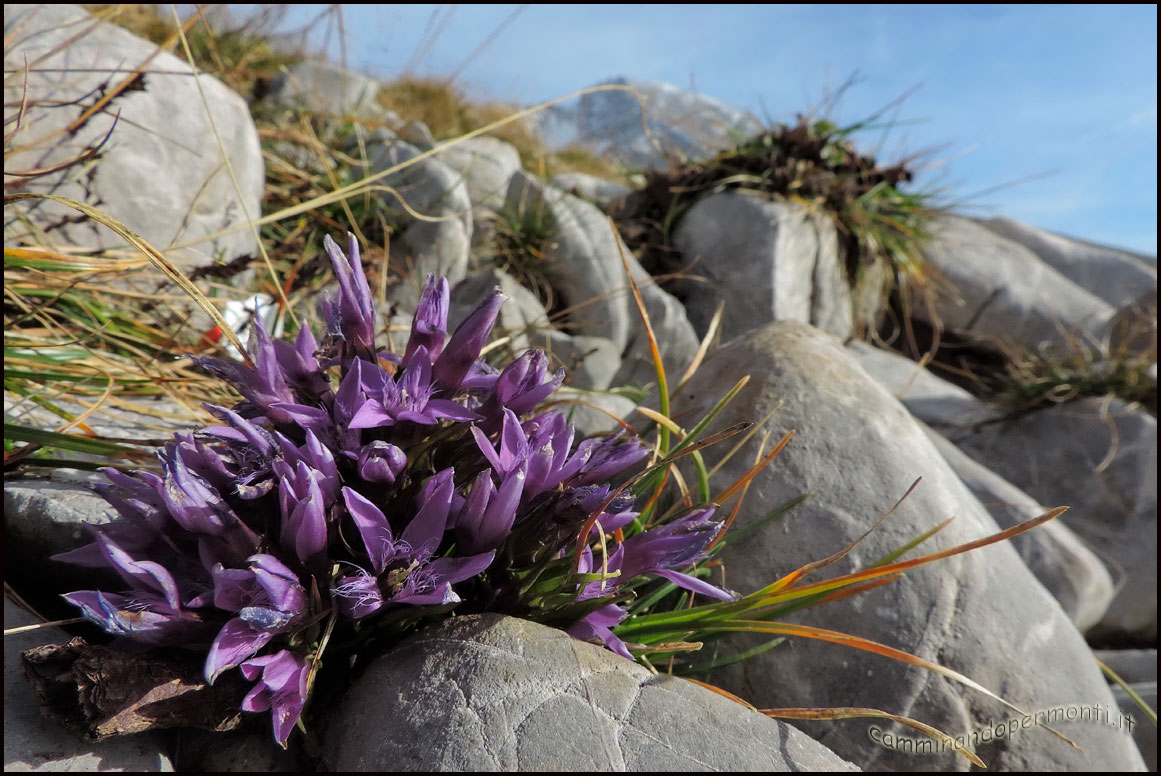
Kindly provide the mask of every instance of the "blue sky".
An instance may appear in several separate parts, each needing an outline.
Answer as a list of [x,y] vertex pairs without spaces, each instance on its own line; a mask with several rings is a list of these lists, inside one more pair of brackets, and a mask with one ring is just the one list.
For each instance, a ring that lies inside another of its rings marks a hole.
[[[408,69],[416,75],[449,76],[514,12],[521,9],[455,81],[469,96],[532,103],[558,97],[613,76],[666,81],[770,118],[791,121],[856,72],[860,77],[831,114],[842,123],[861,120],[914,87],[882,149],[887,158],[929,149],[939,166],[922,174],[918,182],[947,185],[952,201],[970,198],[962,207],[972,215],[1001,215],[1067,234],[1155,255],[1157,199],[1157,6],[961,6],[433,5],[367,5],[342,6],[347,63],[374,75],[391,79]],[[296,6],[288,23],[303,22],[323,6]],[[881,140],[877,132],[861,142],[867,149]]]

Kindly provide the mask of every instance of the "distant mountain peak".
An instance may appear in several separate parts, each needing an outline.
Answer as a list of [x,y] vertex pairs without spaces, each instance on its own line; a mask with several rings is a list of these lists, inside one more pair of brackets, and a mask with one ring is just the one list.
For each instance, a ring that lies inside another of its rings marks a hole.
[[[652,169],[666,167],[669,158],[705,157],[732,145],[736,138],[757,133],[761,124],[750,115],[712,98],[685,90],[668,83],[643,81],[620,76],[603,81],[595,86],[615,85],[631,87],[640,97],[627,90],[596,91],[564,104],[553,106],[537,115],[538,129],[547,145],[555,149],[580,145],[598,155],[609,156],[630,167]],[[645,121],[642,120],[642,100],[645,107]]]

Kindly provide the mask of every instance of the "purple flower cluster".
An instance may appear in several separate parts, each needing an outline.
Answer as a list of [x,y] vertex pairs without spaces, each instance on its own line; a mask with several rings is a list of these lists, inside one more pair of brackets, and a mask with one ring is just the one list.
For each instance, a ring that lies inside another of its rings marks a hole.
[[[95,487],[123,519],[95,531],[96,541],[57,559],[114,570],[126,584],[124,592],[78,591],[64,597],[110,634],[148,645],[206,648],[204,673],[208,683],[235,667],[254,685],[241,706],[245,711],[271,711],[275,738],[283,745],[300,717],[331,632],[355,644],[367,625],[389,613],[401,617],[459,605],[470,611],[505,611],[549,622],[552,611],[576,611],[569,631],[581,639],[598,639],[627,658],[630,651],[611,631],[627,614],[615,599],[634,578],[652,574],[699,593],[727,599],[728,594],[678,570],[702,558],[722,527],[706,507],[634,536],[628,529],[637,517],[631,496],[611,499],[609,481],[647,456],[647,448],[634,437],[577,440],[561,412],[530,413],[562,383],[563,370],[549,376],[545,354],[531,349],[499,372],[479,358],[505,297],[497,289],[448,337],[448,282],[428,277],[403,355],[376,350],[374,302],[352,236],[349,260],[332,240],[324,241],[339,282],[338,296],[321,304],[328,330],[320,343],[305,323],[293,343],[273,340],[256,317],[246,365],[207,357],[194,359],[203,369],[231,383],[244,399],[232,408],[206,406],[222,424],[178,435],[159,454],[161,473],[104,470],[109,481]],[[630,535],[598,562],[587,549],[578,573],[608,570],[608,579],[578,582],[568,562],[585,520],[599,511],[593,539],[625,529]],[[555,597],[527,582],[557,568]]]

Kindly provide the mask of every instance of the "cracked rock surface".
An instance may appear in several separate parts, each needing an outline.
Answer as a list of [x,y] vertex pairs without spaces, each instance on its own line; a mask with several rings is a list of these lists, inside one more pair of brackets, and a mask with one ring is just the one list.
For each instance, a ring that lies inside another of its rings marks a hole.
[[563,632],[523,620],[495,615],[477,615],[453,619],[429,628],[374,663],[349,692],[330,721],[324,747],[332,768],[338,771],[412,770],[444,771],[449,770],[734,771],[849,771],[858,769],[793,728],[679,678],[656,675],[598,646],[579,642]]

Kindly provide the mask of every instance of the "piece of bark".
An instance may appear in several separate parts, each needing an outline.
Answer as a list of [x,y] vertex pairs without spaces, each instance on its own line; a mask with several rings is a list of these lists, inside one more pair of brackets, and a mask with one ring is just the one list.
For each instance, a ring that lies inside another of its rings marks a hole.
[[178,655],[149,653],[135,654],[87,644],[82,638],[75,638],[65,644],[46,645],[23,652],[22,659],[24,669],[41,702],[42,712],[51,719],[56,719],[93,741],[151,730],[184,727],[220,732],[236,728],[241,721],[240,704],[247,689],[239,676],[225,675],[211,687],[201,677],[201,662]]

